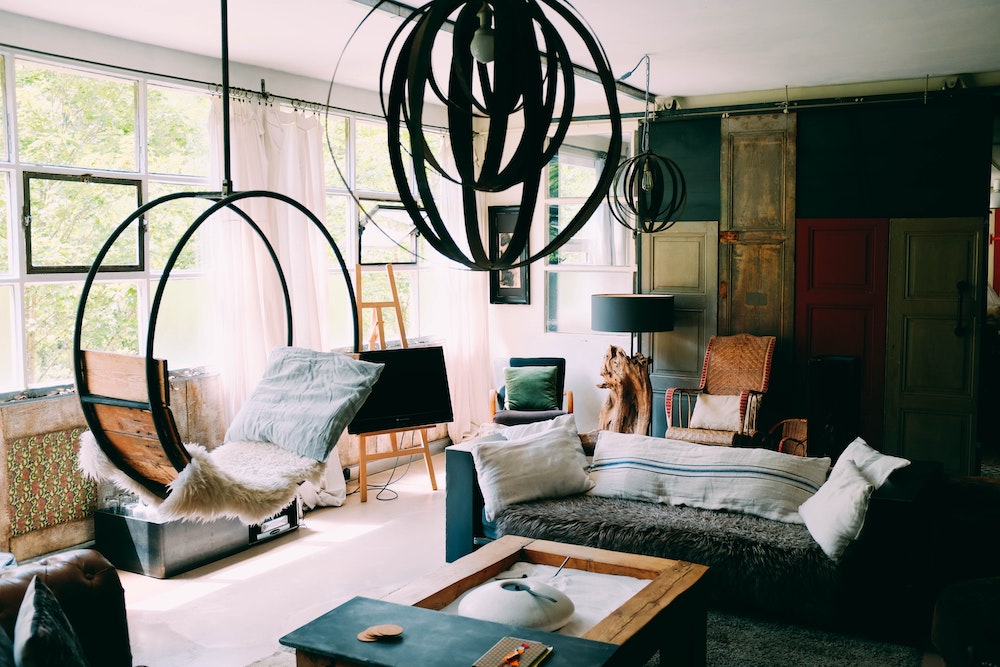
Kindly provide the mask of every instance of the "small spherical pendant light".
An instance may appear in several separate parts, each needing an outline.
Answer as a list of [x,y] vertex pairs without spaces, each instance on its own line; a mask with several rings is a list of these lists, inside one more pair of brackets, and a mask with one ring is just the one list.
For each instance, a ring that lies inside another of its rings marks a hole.
[[607,195],[610,212],[617,221],[635,234],[660,232],[671,227],[682,213],[686,202],[686,182],[678,165],[671,159],[653,153],[649,148],[649,56],[646,54],[646,108],[641,137],[641,151],[633,157],[621,163],[616,170],[612,186]]

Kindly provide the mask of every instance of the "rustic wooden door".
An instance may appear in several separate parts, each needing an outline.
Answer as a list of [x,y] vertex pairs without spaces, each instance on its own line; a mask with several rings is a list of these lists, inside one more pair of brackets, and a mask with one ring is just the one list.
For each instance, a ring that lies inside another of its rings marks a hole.
[[650,373],[653,390],[653,409],[651,435],[664,436],[667,424],[664,409],[664,396],[666,388],[674,386],[692,387],[698,384],[708,339],[716,333],[717,309],[716,283],[718,268],[718,222],[693,222],[683,221],[666,231],[641,236],[641,261],[640,292],[673,294],[675,298],[674,331],[651,334],[642,348],[648,350],[652,358]]
[[[861,364],[860,401],[843,401],[842,406],[860,404],[861,435],[876,449],[882,448],[884,404],[886,301],[889,231],[889,219],[798,220],[796,234],[795,383],[804,390],[809,382],[808,359],[818,355],[858,356]],[[797,393],[796,411],[798,415],[807,416],[806,391]]]
[[794,318],[794,301],[796,118],[795,113],[725,117],[722,122],[720,254],[719,261],[719,334],[745,333],[777,336],[770,395],[763,409],[787,403],[791,389]]
[[970,474],[974,468],[977,410],[978,361],[984,286],[985,219],[970,218],[951,219],[892,219],[890,224],[887,349],[885,409],[886,415],[884,451],[912,459],[941,461],[947,473]]

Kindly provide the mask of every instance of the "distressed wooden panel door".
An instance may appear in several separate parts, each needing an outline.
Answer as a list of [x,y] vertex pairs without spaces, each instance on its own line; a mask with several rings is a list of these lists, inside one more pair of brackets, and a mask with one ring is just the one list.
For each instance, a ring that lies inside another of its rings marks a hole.
[[777,336],[777,342],[772,377],[772,405],[786,401],[780,396],[789,386],[792,373],[794,302],[796,115],[778,114],[726,117],[722,122],[720,255],[719,262],[719,334],[741,333]]
[[978,362],[982,306],[985,220],[962,218],[956,219],[891,219],[885,404],[886,416],[884,451],[911,459],[942,461],[946,473],[971,474],[974,468],[977,409]]
[[674,386],[692,387],[698,385],[708,339],[716,333],[717,312],[716,281],[718,266],[718,221],[694,222],[682,221],[667,231],[641,236],[641,259],[640,292],[675,295],[674,331],[650,334],[651,342],[644,345],[652,358],[650,372],[653,394],[652,436],[663,436],[666,429],[664,398],[666,388]]
[[[803,389],[808,387],[808,358],[819,355],[841,355],[858,357],[861,361],[860,413],[861,435],[874,447],[881,450],[884,424],[886,301],[889,233],[889,219],[807,219],[798,221],[796,235],[796,256],[795,374],[797,385]],[[799,415],[807,415],[806,394],[799,393],[795,404]]]

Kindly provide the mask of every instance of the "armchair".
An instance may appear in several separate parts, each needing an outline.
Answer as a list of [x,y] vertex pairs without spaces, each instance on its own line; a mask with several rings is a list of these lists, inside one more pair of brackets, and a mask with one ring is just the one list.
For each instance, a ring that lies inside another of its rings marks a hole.
[[757,431],[757,415],[762,398],[768,387],[776,338],[772,336],[755,336],[748,334],[738,334],[731,336],[712,336],[706,349],[699,388],[668,388],[665,395],[665,407],[668,426],[665,434],[667,438],[711,445],[732,446],[738,437],[752,437]]
[[[505,369],[505,385],[490,393],[490,417],[493,422],[507,426],[529,423],[551,419],[558,416],[573,412],[573,391],[565,389],[565,358],[539,357],[532,358],[512,357],[509,361],[509,367]],[[553,368],[554,372],[550,373],[542,372],[538,374],[523,373],[516,370],[526,368]],[[508,401],[509,384],[516,388]],[[527,391],[527,397],[523,391],[518,392],[518,388]]]

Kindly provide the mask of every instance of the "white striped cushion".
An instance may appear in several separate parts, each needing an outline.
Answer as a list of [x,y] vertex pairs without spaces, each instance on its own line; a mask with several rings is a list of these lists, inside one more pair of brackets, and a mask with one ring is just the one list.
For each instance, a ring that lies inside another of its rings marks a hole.
[[797,508],[823,485],[830,467],[830,459],[793,456],[759,448],[722,448],[660,438],[602,431],[598,436],[591,472],[595,485],[590,493],[597,496],[618,497],[707,509],[736,511],[792,523],[804,523]]

